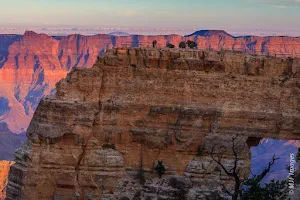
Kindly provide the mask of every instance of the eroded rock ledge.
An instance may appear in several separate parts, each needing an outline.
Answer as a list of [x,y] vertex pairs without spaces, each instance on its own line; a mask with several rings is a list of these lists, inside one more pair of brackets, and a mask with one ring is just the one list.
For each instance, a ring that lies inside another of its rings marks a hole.
[[[56,94],[44,98],[40,103],[27,132],[28,142],[16,152],[16,163],[11,169],[6,200],[44,200],[53,199],[58,200],[81,199],[172,199],[182,192],[186,199],[219,199],[227,197],[222,191],[222,184],[230,187],[233,182],[212,160],[209,154],[214,145],[220,145],[227,149],[224,159],[225,165],[232,166],[232,158],[230,141],[233,136],[238,135],[242,138],[240,142],[255,145],[262,137],[289,139],[300,139],[300,59],[286,59],[246,56],[241,54],[209,52],[192,50],[147,49],[114,49],[108,50],[91,69],[75,69],[64,79],[58,83]],[[248,147],[241,155],[242,159],[239,164],[248,173],[250,165],[250,155]],[[162,160],[167,168],[165,175],[160,179],[153,168],[158,160]],[[196,155],[199,146],[202,150],[201,155]]]
[[8,180],[8,176],[9,170],[11,165],[13,165],[13,162],[9,161],[2,161],[4,160],[0,161],[0,200],[4,200],[5,199],[6,191],[6,187]]

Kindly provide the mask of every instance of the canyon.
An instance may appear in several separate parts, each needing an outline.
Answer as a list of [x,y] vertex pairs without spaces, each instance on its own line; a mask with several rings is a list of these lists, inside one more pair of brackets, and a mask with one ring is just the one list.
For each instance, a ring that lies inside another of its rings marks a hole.
[[[186,199],[228,199],[221,186],[233,187],[233,180],[212,160],[211,153],[214,147],[223,154],[223,161],[226,167],[232,167],[234,160],[231,143],[232,137],[239,135],[239,145],[247,147],[240,152],[238,166],[246,177],[250,172],[250,147],[257,145],[261,138],[291,139],[300,140],[300,59],[245,55],[239,53],[193,50],[142,48],[115,48],[107,50],[103,56],[99,56],[93,68],[75,69],[56,84],[56,92],[42,99],[34,115],[27,132],[28,141],[16,153],[16,163],[11,167],[6,200],[91,199],[175,199],[179,195]],[[154,168],[159,161],[163,161],[166,171],[160,178]]]
[[[22,35],[4,34],[0,36],[0,144],[0,158],[4,160],[14,160],[13,152],[26,140],[25,133],[35,111],[40,101],[44,96],[55,93],[55,87],[56,83],[67,75],[73,68],[88,68],[92,67],[98,57],[109,49],[120,47],[147,47],[152,46],[152,41],[157,40],[157,48],[164,48],[167,44],[172,43],[177,47],[181,41],[193,40],[197,43],[199,49],[218,51],[222,53],[226,53],[234,52],[238,54],[264,55],[273,58],[300,57],[300,37],[264,37],[252,36],[234,37],[222,31],[199,31],[187,36],[173,35],[147,36],[143,35],[117,36],[102,34],[91,36],[76,35],[62,36],[51,36],[44,34],[38,34],[31,31],[27,31]],[[259,69],[251,69],[255,75]]]
[[136,47],[152,46],[152,41],[157,40],[157,48],[163,48],[169,43],[174,44],[177,48],[180,41],[192,40],[197,43],[199,49],[207,49],[219,51],[224,50],[235,51],[252,54],[286,57],[300,57],[300,38],[294,37],[260,37],[254,36],[238,37],[234,37],[223,31],[199,31],[186,37],[178,35],[154,36],[145,36],[141,35],[123,36],[100,35],[90,36],[75,35],[65,36],[50,36],[43,34],[37,34],[31,31],[26,31],[24,35],[0,35],[0,116],[1,126],[7,126],[11,132],[19,134],[25,132],[27,128],[40,99],[44,96],[54,92],[55,84],[61,79],[73,68],[82,68],[91,67],[94,63],[97,57],[105,52],[105,50],[114,47],[131,46]]

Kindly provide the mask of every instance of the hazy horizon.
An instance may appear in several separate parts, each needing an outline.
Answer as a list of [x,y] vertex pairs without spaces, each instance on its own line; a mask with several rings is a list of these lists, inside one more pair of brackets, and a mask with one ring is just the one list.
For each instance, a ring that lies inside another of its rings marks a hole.
[[[188,29],[180,28],[124,28],[110,27],[112,28],[105,27],[88,27],[84,28],[80,27],[57,27],[59,28],[51,27],[47,27],[39,28],[35,27],[13,28],[8,28],[0,27],[0,34],[14,34],[23,35],[27,31],[32,31],[38,33],[42,33],[47,34],[53,36],[62,36],[75,34],[88,35],[86,36],[101,34],[108,34],[116,32],[122,32],[132,35],[168,35],[175,34],[184,36],[185,35],[189,35],[199,30],[216,30],[214,29],[210,29],[192,28]],[[222,29],[233,36],[246,36],[250,35],[257,36],[281,36],[300,37],[300,30],[287,30],[265,29]]]
[[75,0],[25,0],[2,0],[1,4],[2,10],[0,17],[0,26],[5,27],[24,28],[33,27],[37,28],[50,27],[60,28],[69,27],[96,28],[94,27],[143,28],[173,28],[192,29],[196,27],[199,29],[220,29],[224,30],[239,29],[271,29],[284,30],[288,31],[300,26],[299,14],[300,0],[230,0],[226,1],[218,0],[209,1],[199,0],[188,0],[184,1],[176,0],[158,0],[146,1],[130,0],[126,1],[118,0],[87,0],[83,1]]

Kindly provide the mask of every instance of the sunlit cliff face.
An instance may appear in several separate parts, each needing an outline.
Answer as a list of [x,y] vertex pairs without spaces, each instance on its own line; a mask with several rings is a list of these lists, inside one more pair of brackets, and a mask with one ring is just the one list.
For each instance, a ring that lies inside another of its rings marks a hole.
[[6,189],[5,188],[8,182],[8,175],[10,167],[13,163],[14,162],[4,161],[0,161],[0,200],[4,200],[6,192]]
[[38,34],[28,31],[23,36],[11,35],[0,35],[0,97],[2,97],[0,111],[0,120],[5,123],[12,132],[17,133],[25,132],[32,117],[33,113],[42,97],[51,93],[59,80],[65,77],[68,72],[73,68],[82,68],[91,67],[94,63],[98,55],[102,54],[106,49],[115,46],[148,46],[152,46],[152,41],[157,40],[157,47],[165,47],[168,42],[177,46],[182,40],[194,40],[200,49],[223,50],[227,49],[247,52],[254,54],[260,54],[299,57],[300,47],[299,38],[285,37],[258,37],[252,36],[235,38],[224,32],[220,31],[199,31],[187,37],[177,35],[157,36],[120,36],[102,35],[88,36],[74,35],[57,37],[53,37],[43,34]]
[[[181,181],[185,188],[185,195],[190,199],[204,198],[212,199],[213,194],[226,195],[223,191],[222,184],[232,188],[233,182],[211,158],[212,149],[217,148],[218,154],[222,153],[226,167],[231,168],[235,157],[231,147],[232,137],[239,136],[237,147],[241,147],[240,159],[237,164],[243,176],[249,176],[251,158],[248,144],[255,144],[261,138],[300,139],[299,115],[300,93],[297,85],[300,73],[300,59],[293,59],[245,55],[240,53],[193,50],[146,48],[119,48],[108,50],[100,57],[92,68],[74,70],[64,79],[57,84],[56,93],[42,99],[27,130],[28,142],[16,152],[16,164],[12,168],[7,192],[8,199],[39,200],[57,198],[73,199],[75,194],[80,197],[89,196],[93,199],[99,199],[108,195],[113,198],[120,199],[124,197],[132,199],[137,195],[145,197],[166,198],[175,198],[172,192],[172,180]],[[166,168],[165,176],[160,179],[155,172],[154,167],[158,161],[164,161]],[[145,181],[135,178],[142,168]],[[150,190],[140,191],[141,186]],[[201,153],[197,153],[200,146]]]

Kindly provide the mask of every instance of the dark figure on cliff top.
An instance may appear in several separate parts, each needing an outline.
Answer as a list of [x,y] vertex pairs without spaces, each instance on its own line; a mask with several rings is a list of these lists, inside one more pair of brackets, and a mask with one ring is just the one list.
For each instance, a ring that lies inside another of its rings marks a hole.
[[157,44],[157,40],[154,40],[152,43],[152,47],[155,48],[156,48]]

